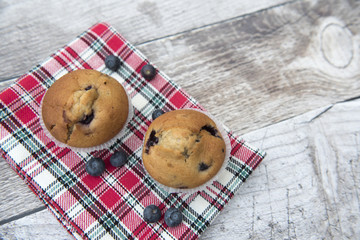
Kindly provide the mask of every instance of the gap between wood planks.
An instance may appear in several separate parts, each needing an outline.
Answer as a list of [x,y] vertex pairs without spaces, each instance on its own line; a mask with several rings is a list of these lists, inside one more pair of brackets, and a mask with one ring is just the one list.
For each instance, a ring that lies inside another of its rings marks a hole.
[[[329,105],[328,107],[324,106],[326,108],[315,116],[306,122],[307,123],[309,123],[313,121],[321,116],[327,112],[335,106],[335,105],[347,102],[354,101],[358,99],[360,99],[360,94],[359,96],[353,97],[343,100],[341,100]],[[298,116],[294,116],[292,117],[286,118],[280,121],[276,122],[277,123],[285,122],[286,121],[294,118]],[[265,125],[265,126],[261,128],[265,128],[270,126],[274,124],[274,123],[271,124]],[[321,109],[321,108],[322,107],[318,108]],[[315,110],[314,108],[313,110]],[[311,109],[310,111],[312,111]],[[305,114],[304,112],[303,114]]]
[[287,2],[271,6],[267,8],[261,9],[258,10],[253,12],[244,14],[230,18],[216,22],[211,23],[198,27],[196,27],[183,31],[173,34],[167,35],[149,40],[137,44],[134,46],[139,46],[144,45],[150,43],[168,38],[177,36],[192,32],[200,29],[218,25],[241,19],[242,18],[255,14],[270,10],[279,7],[285,6],[289,4],[292,4],[296,2],[298,2],[301,0],[293,0]]
[[44,206],[40,207],[39,207],[22,213],[6,219],[0,221],[0,226],[22,218],[27,216],[41,211],[46,209],[46,207]]

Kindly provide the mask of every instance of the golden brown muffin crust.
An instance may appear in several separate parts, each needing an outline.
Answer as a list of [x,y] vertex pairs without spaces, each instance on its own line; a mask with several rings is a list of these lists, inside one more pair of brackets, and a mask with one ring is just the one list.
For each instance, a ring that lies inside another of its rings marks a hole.
[[225,154],[225,143],[215,123],[207,116],[200,112],[192,110],[175,110],[164,114],[154,120],[150,125],[145,135],[144,146],[142,156],[144,166],[149,174],[156,180],[164,185],[175,188],[193,188],[202,185],[214,176],[219,170],[224,162]]
[[113,78],[95,70],[83,69],[81,70],[76,70],[65,75],[53,83],[44,96],[42,106],[42,116],[44,124],[51,134],[59,141],[74,147],[92,147],[106,142],[112,138],[123,128],[128,116],[129,107],[127,95],[121,84]]

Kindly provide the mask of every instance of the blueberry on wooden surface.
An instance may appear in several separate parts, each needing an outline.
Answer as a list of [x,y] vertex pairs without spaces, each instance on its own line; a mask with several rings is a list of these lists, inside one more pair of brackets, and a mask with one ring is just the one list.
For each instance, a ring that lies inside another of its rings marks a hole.
[[105,170],[105,164],[103,160],[99,158],[91,158],[86,164],[86,172],[92,176],[100,176]]
[[176,208],[172,207],[165,212],[165,214],[164,219],[166,224],[170,227],[174,227],[178,225],[182,222],[182,214],[180,210]]
[[154,67],[152,65],[148,64],[144,66],[143,66],[141,70],[141,75],[147,80],[151,80],[155,77],[156,73],[156,71]]
[[161,212],[159,208],[157,206],[153,205],[149,205],[144,209],[144,213],[143,216],[145,221],[149,223],[153,223],[159,221],[161,217]]
[[117,151],[110,157],[110,162],[112,166],[116,167],[120,167],[126,164],[128,160],[128,157],[125,151],[121,150]]
[[105,63],[106,67],[113,71],[116,71],[120,66],[120,59],[117,57],[113,55],[110,55],[105,58]]
[[165,112],[160,109],[157,109],[153,111],[152,115],[152,119],[154,120],[158,117],[162,115],[162,114]]

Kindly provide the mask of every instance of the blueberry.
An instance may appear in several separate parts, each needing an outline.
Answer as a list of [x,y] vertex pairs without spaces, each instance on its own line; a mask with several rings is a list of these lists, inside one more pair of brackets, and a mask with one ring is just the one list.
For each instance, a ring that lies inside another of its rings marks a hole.
[[159,208],[157,206],[153,205],[149,205],[144,209],[144,213],[143,216],[145,221],[149,223],[153,223],[159,221],[161,217],[161,212]]
[[120,151],[116,151],[110,158],[110,162],[112,166],[116,167],[120,167],[126,164],[128,160],[126,152],[122,150],[118,150]]
[[156,70],[155,69],[152,65],[148,64],[144,66],[143,66],[141,70],[141,74],[146,80],[150,80],[154,78],[156,74]]
[[146,143],[145,153],[147,153],[148,155],[150,147],[154,146],[154,145],[158,144],[159,140],[159,138],[155,136],[156,132],[155,130],[152,130],[149,137],[147,142]]
[[105,63],[106,67],[110,69],[111,70],[115,71],[119,68],[120,64],[120,59],[117,57],[113,55],[110,55],[105,58]]
[[91,158],[86,164],[86,172],[92,176],[100,176],[105,170],[105,164],[103,160],[99,158]]
[[164,113],[165,112],[160,109],[157,109],[153,111],[152,115],[152,119],[154,120],[158,117]]
[[203,171],[207,170],[210,166],[202,162],[199,164],[199,171]]
[[165,223],[170,227],[174,227],[178,225],[182,222],[182,214],[180,210],[176,208],[172,207],[165,212],[164,220],[165,218]]
[[92,111],[91,114],[87,115],[84,116],[83,119],[79,121],[79,123],[87,125],[88,124],[90,124],[94,117],[94,113]]
[[216,137],[220,137],[220,136],[216,134],[218,133],[217,128],[216,130],[213,126],[207,125],[204,126],[200,129],[203,130],[204,130],[210,133],[211,135]]

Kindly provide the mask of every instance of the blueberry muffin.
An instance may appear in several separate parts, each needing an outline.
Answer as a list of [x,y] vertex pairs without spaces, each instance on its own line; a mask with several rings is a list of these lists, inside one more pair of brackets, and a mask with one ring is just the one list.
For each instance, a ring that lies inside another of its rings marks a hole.
[[185,109],[183,110],[175,110],[164,114],[156,118],[150,125],[145,136],[142,154],[143,164],[148,173],[158,182],[168,187],[180,189],[188,189],[195,188],[205,183],[218,173],[225,159],[225,151],[226,146],[222,136],[214,121],[203,113],[193,110]]
[[128,98],[125,90],[119,82],[113,78],[95,70],[84,69],[80,70],[76,70],[65,75],[56,81],[52,85],[47,91],[43,99],[42,106],[42,116],[43,122],[50,134],[57,140],[71,147],[86,148],[97,146],[102,144],[111,139],[119,133],[126,123],[129,112],[129,107]]

